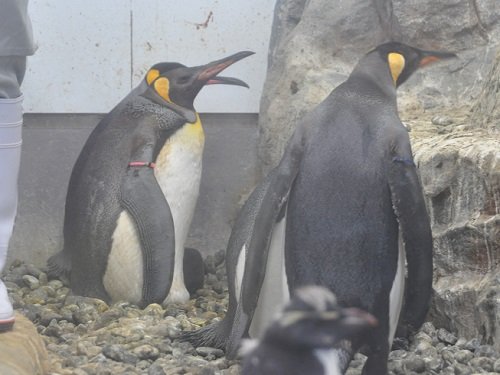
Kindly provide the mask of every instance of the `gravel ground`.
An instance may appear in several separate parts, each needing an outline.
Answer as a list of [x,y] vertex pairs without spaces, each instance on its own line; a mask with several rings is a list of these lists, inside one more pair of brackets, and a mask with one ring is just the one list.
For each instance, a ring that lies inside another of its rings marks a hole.
[[[123,374],[172,375],[179,374],[202,375],[218,374],[223,375],[237,375],[241,371],[238,362],[226,360],[221,350],[210,348],[193,348],[189,343],[181,343],[176,339],[183,330],[192,330],[223,317],[227,303],[227,290],[223,260],[223,251],[206,258],[206,271],[205,286],[187,304],[162,306],[154,304],[142,310],[128,303],[116,303],[109,306],[101,300],[67,295],[69,290],[62,280],[49,280],[44,270],[15,261],[3,278],[16,309],[33,321],[46,343],[52,367],[52,374],[69,375],[100,375]],[[492,346],[482,344],[479,339],[464,340],[443,329],[437,329],[430,323],[426,323],[411,342],[398,341],[398,350],[391,351],[389,365],[391,375],[436,374],[462,375],[483,374],[500,374],[500,356]],[[358,353],[352,362],[347,375],[360,375],[364,357]]]

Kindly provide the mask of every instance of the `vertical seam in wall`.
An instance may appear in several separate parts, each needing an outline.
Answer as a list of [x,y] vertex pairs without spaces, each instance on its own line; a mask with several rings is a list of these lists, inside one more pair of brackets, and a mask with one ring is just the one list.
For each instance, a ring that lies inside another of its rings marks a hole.
[[130,90],[132,90],[133,84],[133,75],[134,65],[133,44],[133,0],[130,0],[130,51]]

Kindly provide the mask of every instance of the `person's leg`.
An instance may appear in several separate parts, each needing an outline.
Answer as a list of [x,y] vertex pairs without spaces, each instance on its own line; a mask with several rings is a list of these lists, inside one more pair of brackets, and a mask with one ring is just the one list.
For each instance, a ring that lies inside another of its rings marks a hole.
[[[26,64],[26,57],[9,56],[0,58],[0,182],[0,276],[6,262],[7,252],[17,210],[17,183],[20,163],[22,136],[22,102],[23,98],[20,90],[20,86],[24,76]],[[11,328],[14,322],[13,309],[8,297],[6,288],[0,278],[0,332]]]

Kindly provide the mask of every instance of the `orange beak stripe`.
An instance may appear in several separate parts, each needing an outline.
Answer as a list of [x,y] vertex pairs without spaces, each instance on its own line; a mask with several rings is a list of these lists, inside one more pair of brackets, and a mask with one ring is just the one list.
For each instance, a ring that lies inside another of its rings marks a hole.
[[423,58],[422,58],[419,64],[419,67],[423,67],[429,64],[440,61],[441,60],[439,57],[433,56],[427,56]]

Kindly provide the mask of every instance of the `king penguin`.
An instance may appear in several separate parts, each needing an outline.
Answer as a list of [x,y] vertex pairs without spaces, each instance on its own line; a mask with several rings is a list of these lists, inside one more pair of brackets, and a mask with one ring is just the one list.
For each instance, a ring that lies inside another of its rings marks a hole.
[[[260,337],[281,304],[286,303],[292,290],[304,285],[318,285],[326,287],[335,293],[341,306],[359,308],[372,314],[379,322],[369,334],[352,337],[349,344],[334,353],[341,373],[346,369],[352,356],[362,345],[368,348],[368,357],[362,375],[387,375],[387,358],[401,313],[400,325],[411,332],[419,328],[425,319],[430,303],[433,270],[431,229],[422,191],[412,153],[408,134],[398,115],[396,90],[419,68],[438,60],[456,57],[453,53],[421,50],[398,42],[389,42],[378,46],[361,58],[346,81],[333,90],[328,97],[298,123],[279,163],[252,193],[237,217],[227,248],[226,261],[229,295],[228,312],[223,320],[196,331],[185,333],[182,338],[196,345],[225,347],[227,356],[234,357],[243,336]],[[405,262],[408,270],[405,285]]]
[[297,289],[291,299],[280,314],[266,330],[261,340],[244,340],[241,351],[244,357],[242,368],[242,375],[340,375],[335,364],[327,361],[328,356],[324,354],[339,344],[343,340],[348,339],[352,336],[377,325],[376,319],[370,314],[356,308],[341,308],[338,304],[334,295],[326,288],[318,286],[305,286]]
[[96,127],[89,137],[76,162],[70,178],[66,200],[63,234],[64,246],[62,251],[49,259],[48,266],[52,274],[68,274],[72,292],[78,295],[100,298],[108,302],[122,300],[137,304],[142,307],[152,303],[185,302],[190,298],[184,280],[184,247],[199,191],[204,143],[204,134],[200,118],[193,105],[195,97],[205,85],[226,84],[248,87],[247,83],[235,78],[217,76],[220,72],[254,52],[244,51],[202,66],[188,67],[178,63],[162,63],[154,65],[147,73],[145,79],[110,112]]

